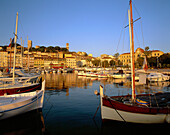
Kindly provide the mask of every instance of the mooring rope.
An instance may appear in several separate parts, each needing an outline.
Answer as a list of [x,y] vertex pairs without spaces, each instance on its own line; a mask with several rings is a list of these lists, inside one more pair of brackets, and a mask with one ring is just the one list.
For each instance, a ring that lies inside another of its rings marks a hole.
[[122,115],[121,115],[113,105],[111,102],[111,99],[109,97],[108,100],[113,108],[114,108],[116,112],[124,122],[126,122]]

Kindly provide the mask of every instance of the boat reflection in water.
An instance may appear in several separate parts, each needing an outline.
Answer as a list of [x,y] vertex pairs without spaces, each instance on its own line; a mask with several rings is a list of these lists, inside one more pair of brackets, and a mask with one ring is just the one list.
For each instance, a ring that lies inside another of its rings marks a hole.
[[[64,91],[68,94],[65,95],[68,96],[69,94],[69,88],[79,88],[88,89],[88,87],[92,87],[93,84],[100,83],[100,84],[110,88],[111,91],[114,92],[113,94],[117,96],[121,94],[126,94],[130,93],[131,85],[131,83],[129,79],[122,79],[104,78],[95,78],[80,76],[74,73],[69,73],[67,74],[45,74],[46,82],[46,90],[55,90],[59,92]],[[170,82],[169,81],[167,82],[148,82],[147,84],[141,85],[137,85],[136,88],[137,94],[148,93],[152,93],[164,91],[164,92],[169,91]],[[119,89],[113,89],[111,88],[121,88]],[[115,90],[117,92],[119,92],[115,94]],[[120,92],[121,90],[121,93],[119,93]],[[98,89],[97,87],[96,89]]]
[[[135,128],[134,132],[140,133],[140,130],[151,132],[153,129],[155,133],[160,133],[164,131],[167,132],[168,130],[167,126],[160,125],[160,126],[150,125],[144,125],[146,126],[134,124],[132,125],[127,123],[113,122],[102,122],[100,110],[99,106],[100,100],[99,96],[94,95],[94,91],[99,89],[100,84],[104,86],[106,94],[115,96],[120,95],[126,95],[131,93],[131,84],[130,80],[123,79],[101,78],[102,79],[87,77],[79,76],[75,73],[69,73],[67,74],[45,74],[46,82],[46,87],[45,100],[44,105],[43,112],[46,128],[48,134],[79,134],[84,135],[91,134],[95,135],[102,134],[106,135],[107,134],[113,134],[113,132],[126,133],[130,131]],[[140,85],[136,86],[137,93],[152,93],[160,91],[170,92],[169,82],[165,82],[168,84],[162,84],[158,83],[154,84],[149,83],[145,85]],[[151,129],[148,131],[149,127]]]
[[0,121],[0,134],[3,135],[7,134],[16,135],[20,134],[24,135],[29,134],[43,134],[45,131],[44,119],[42,113],[41,109],[37,109],[39,110],[34,110],[14,117],[3,120]]
[[[101,134],[105,135],[113,133],[118,131],[122,133],[126,133],[132,131],[130,130],[135,129],[133,133],[135,132],[139,134],[142,130],[150,133],[152,131],[156,133],[168,132],[169,128],[165,125],[156,126],[154,125],[146,125],[142,126],[134,124],[133,127],[131,124],[125,123],[114,122],[108,123],[102,122],[101,117],[100,108],[96,111],[99,105],[100,98],[94,94],[94,90],[99,90],[99,86],[100,84],[104,86],[106,94],[115,96],[118,95],[125,95],[132,92],[131,91],[130,81],[125,79],[116,79],[106,78],[100,79],[88,77],[80,77],[75,73],[64,73],[60,74],[45,74],[46,83],[44,105],[42,112],[37,111],[37,110],[5,120],[0,121],[0,134],[45,134],[60,134],[64,135],[67,134],[96,135]],[[159,83],[149,83],[145,85],[140,85],[136,87],[137,93],[152,93],[160,91],[166,92],[170,92],[169,82],[163,83]]]

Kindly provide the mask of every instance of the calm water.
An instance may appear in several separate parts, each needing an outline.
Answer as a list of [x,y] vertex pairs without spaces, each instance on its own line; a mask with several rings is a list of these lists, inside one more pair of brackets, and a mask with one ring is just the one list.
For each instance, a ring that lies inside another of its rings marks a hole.
[[[46,89],[45,96],[44,107],[42,111],[38,110],[33,111],[20,116],[18,116],[8,120],[0,121],[0,134],[48,134],[53,135],[51,134],[66,135],[70,134],[77,135],[97,135],[116,134],[120,133],[123,134],[127,133],[138,134],[146,134],[150,133],[155,134],[167,134],[169,130],[170,126],[165,124],[161,125],[144,125],[130,124],[118,122],[102,122],[101,120],[100,107],[94,119],[93,118],[98,106],[100,102],[100,97],[95,95],[94,94],[94,90],[99,90],[99,85],[103,85],[105,89],[105,93],[108,95],[123,95],[131,93],[131,89],[130,82],[127,80],[101,79],[99,80],[83,77],[79,77],[73,73],[67,74],[48,74],[44,75],[46,79]],[[153,83],[148,85],[140,86],[136,86],[137,93],[152,93],[162,91],[170,92],[169,81],[164,83]]]

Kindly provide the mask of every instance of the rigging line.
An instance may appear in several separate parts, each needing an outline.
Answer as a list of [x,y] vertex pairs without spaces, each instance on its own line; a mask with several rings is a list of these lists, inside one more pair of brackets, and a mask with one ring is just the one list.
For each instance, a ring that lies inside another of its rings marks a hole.
[[141,25],[141,29],[143,42],[143,47],[145,47],[144,41],[143,28],[142,24],[142,20],[140,20]]
[[137,43],[139,46],[140,48],[140,43],[135,29],[134,28],[136,39],[137,39]]
[[118,43],[116,50],[116,53],[118,51],[118,47],[120,43],[120,41],[122,34],[123,30],[122,28],[121,32]]
[[125,34],[125,30],[124,28],[123,40],[123,46],[122,50],[123,48],[122,52],[124,52],[124,44]]
[[126,123],[125,119],[123,117],[113,105],[111,102],[111,99],[109,97],[108,100],[113,108],[114,108],[116,112],[123,121],[124,122]]
[[132,1],[133,6],[137,13],[140,18],[140,15],[134,3]]
[[[124,27],[123,27],[122,28],[121,32],[118,43],[116,50],[117,53],[118,51],[118,47],[120,43],[121,38]],[[126,12],[123,24],[123,26],[125,26],[125,24],[127,20],[128,12]],[[126,11],[128,11],[129,5],[128,6]]]
[[[26,36],[24,31],[23,26],[20,20],[21,20],[20,18],[19,22],[21,26],[21,28],[23,32],[24,38],[23,38],[26,42]],[[21,37],[22,37],[22,36],[21,35]]]
[[[143,29],[142,24],[142,20],[140,19],[141,25],[141,29],[143,42],[143,47],[145,47],[144,42],[145,44],[144,40]],[[132,1],[133,6],[139,17],[141,18],[141,16],[138,11],[134,3]]]

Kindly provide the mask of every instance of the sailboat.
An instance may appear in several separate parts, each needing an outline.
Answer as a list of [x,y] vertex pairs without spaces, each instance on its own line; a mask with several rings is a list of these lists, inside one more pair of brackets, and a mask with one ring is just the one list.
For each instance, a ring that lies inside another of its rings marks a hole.
[[18,13],[17,11],[16,20],[15,36],[14,43],[14,54],[13,71],[12,69],[13,77],[11,78],[0,78],[0,96],[7,95],[17,94],[25,92],[29,92],[37,90],[41,90],[42,84],[41,85],[42,81],[42,77],[38,75],[36,76],[37,75],[33,76],[30,76],[23,74],[24,77],[20,77],[16,78],[15,75],[16,70],[15,69],[16,53],[17,34],[18,22]]
[[8,80],[6,84],[2,84],[3,87],[0,86],[0,120],[12,117],[29,111],[36,109],[42,108],[43,106],[44,97],[45,87],[45,80],[42,80],[42,78],[37,77],[37,79],[35,78],[28,78],[24,81],[29,81],[24,83],[18,83],[20,82],[16,81],[15,74],[15,62],[16,48],[17,34],[18,16],[18,11],[17,13],[16,20],[15,39],[14,57],[13,70],[13,74],[12,83]]
[[44,100],[45,84],[45,80],[43,80],[42,85],[42,86],[41,90],[37,90],[32,92],[16,94],[0,96],[0,120],[5,119],[18,115],[31,111],[37,109],[42,109]]
[[103,92],[103,86],[100,85],[100,94],[101,110],[101,114],[102,120],[111,120],[127,122],[132,123],[153,124],[164,123],[170,123],[170,107],[168,107],[168,102],[166,102],[170,100],[170,93],[162,93],[150,94],[136,95],[135,90],[135,77],[134,56],[134,45],[133,26],[132,5],[132,0],[130,0],[130,10],[128,10],[129,18],[129,31],[130,39],[131,61],[131,65],[132,91],[132,95],[118,96],[112,96],[114,97],[104,95]]

